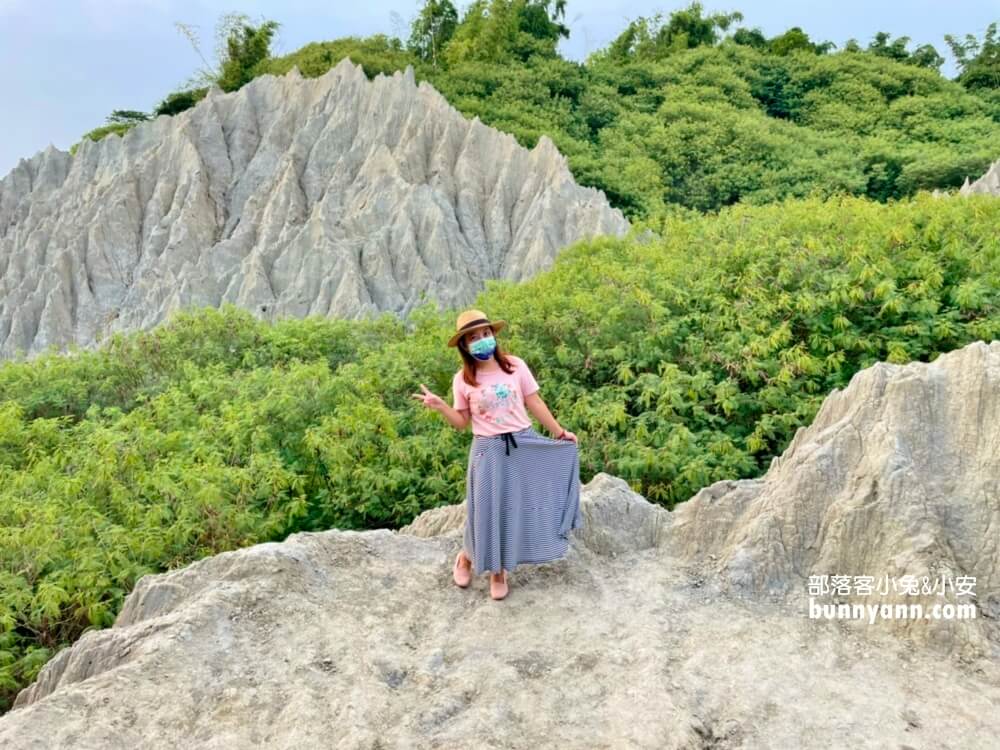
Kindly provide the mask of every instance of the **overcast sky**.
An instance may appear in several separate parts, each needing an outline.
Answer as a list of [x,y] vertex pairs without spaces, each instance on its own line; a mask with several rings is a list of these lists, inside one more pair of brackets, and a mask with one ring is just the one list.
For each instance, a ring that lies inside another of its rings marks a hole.
[[[201,64],[188,41],[174,28],[177,21],[198,26],[206,56],[212,55],[214,26],[223,12],[240,11],[259,21],[262,16],[282,24],[275,47],[278,54],[291,52],[306,43],[351,35],[362,36],[380,32],[405,36],[405,27],[417,11],[419,0],[368,0],[364,2],[286,0],[232,3],[207,0],[0,0],[0,176],[50,143],[65,151],[85,132],[104,123],[112,109],[150,110],[168,93],[180,87]],[[957,73],[943,35],[972,33],[981,39],[989,22],[1000,20],[1000,0],[759,0],[744,0],[732,3],[704,2],[707,11],[742,11],[746,27],[758,26],[769,37],[799,25],[816,41],[832,41],[840,46],[852,36],[865,45],[878,30],[911,37],[913,46],[931,42],[948,61],[942,71],[951,78]],[[687,6],[687,2],[649,2],[645,0],[567,0],[567,17],[573,36],[560,44],[564,56],[579,60],[609,42],[631,18]],[[468,0],[455,2],[461,12]]]

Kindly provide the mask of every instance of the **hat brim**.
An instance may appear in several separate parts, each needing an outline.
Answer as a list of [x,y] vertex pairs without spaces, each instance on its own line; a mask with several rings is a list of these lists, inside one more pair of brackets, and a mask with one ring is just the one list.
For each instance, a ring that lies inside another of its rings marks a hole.
[[494,332],[498,332],[504,329],[507,325],[505,320],[497,320],[467,328],[455,333],[448,342],[449,347],[456,347],[459,339],[466,334],[484,327],[489,327],[493,328]]

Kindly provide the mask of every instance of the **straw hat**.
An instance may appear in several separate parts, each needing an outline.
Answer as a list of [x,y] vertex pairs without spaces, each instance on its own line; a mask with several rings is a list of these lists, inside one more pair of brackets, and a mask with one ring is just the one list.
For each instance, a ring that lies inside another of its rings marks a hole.
[[465,334],[473,330],[487,326],[493,327],[494,332],[498,332],[506,327],[506,321],[502,320],[490,321],[482,311],[475,309],[469,309],[459,314],[456,323],[456,333],[449,339],[448,346],[453,347],[457,346],[458,340]]

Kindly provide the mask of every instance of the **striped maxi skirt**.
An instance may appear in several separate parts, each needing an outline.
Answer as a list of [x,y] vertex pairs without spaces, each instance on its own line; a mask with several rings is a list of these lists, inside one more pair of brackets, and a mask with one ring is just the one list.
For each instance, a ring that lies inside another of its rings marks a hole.
[[512,571],[521,563],[543,563],[562,558],[568,550],[570,531],[582,527],[579,505],[580,488],[578,447],[574,441],[548,438],[529,428],[493,436],[474,436],[470,449],[466,483],[467,516],[463,541],[464,549],[472,562],[474,573]]

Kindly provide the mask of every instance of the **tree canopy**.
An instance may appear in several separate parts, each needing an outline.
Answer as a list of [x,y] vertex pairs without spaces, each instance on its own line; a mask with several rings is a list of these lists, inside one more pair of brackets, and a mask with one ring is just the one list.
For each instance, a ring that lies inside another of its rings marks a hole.
[[[581,64],[561,57],[557,45],[569,35],[566,0],[475,0],[460,13],[451,0],[423,0],[411,21],[407,40],[384,34],[313,42],[286,56],[273,57],[269,48],[278,23],[229,13],[218,23],[215,65],[204,59],[194,30],[179,24],[205,64],[187,87],[166,96],[152,113],[174,115],[196,104],[213,84],[232,91],[260,74],[283,74],[296,64],[304,76],[320,76],[346,56],[362,65],[369,78],[413,65],[417,78],[430,82],[461,112],[511,134],[529,149],[547,134],[567,157],[577,182],[600,189],[634,220],[677,205],[709,212],[739,202],[766,203],[790,196],[852,194],[887,202],[926,189],[950,189],[983,172],[996,157],[1000,135],[1000,60],[995,23],[982,36],[945,37],[962,69],[954,82],[939,74],[943,58],[934,47],[880,30],[865,46],[850,38],[840,49],[833,42],[813,40],[802,28],[792,27],[772,37],[744,25],[741,11],[707,12],[699,1],[671,12],[633,19],[616,38]],[[117,119],[86,135],[89,139],[124,133],[141,119]]]

